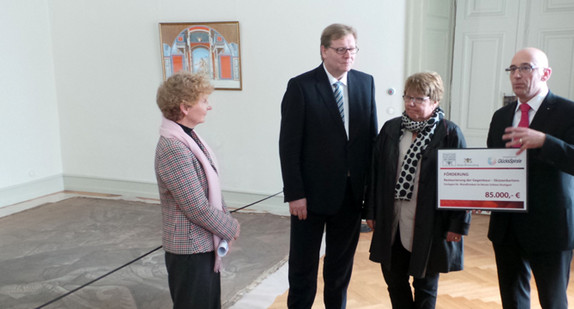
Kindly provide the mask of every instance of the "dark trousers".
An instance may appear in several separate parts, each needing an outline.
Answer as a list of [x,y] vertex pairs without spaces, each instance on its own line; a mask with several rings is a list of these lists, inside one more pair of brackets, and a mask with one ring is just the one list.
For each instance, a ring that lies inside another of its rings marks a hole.
[[541,307],[545,309],[568,309],[567,291],[572,257],[572,250],[552,252],[527,253],[519,247],[517,241],[512,242],[506,242],[501,244],[493,243],[498,273],[499,285],[503,308],[530,309],[530,288],[531,270],[533,274],[537,288]]
[[185,255],[178,255],[166,252],[165,259],[168,275],[168,280],[171,297],[174,304],[173,309],[220,309],[221,305],[220,274],[213,271],[214,265],[214,252]]
[[439,274],[428,274],[423,278],[413,278],[414,298],[409,281],[410,277],[408,272],[409,268],[411,253],[404,248],[400,240],[398,231],[397,236],[392,247],[391,260],[391,264],[389,268],[381,264],[382,272],[388,287],[388,290],[393,309],[430,309],[435,308],[437,297]]
[[351,277],[354,255],[357,245],[360,232],[360,225],[361,221],[360,210],[357,206],[352,204],[352,193],[348,184],[344,203],[339,212],[332,216],[325,216],[308,213],[307,220],[300,220],[295,216],[291,216],[291,225],[289,263],[289,281],[288,308],[305,309],[311,308],[315,297],[317,286],[317,278],[320,256],[320,250],[323,232],[325,229],[326,239],[326,248],[323,271],[324,285],[324,302],[327,309],[337,309],[346,308],[347,288]]

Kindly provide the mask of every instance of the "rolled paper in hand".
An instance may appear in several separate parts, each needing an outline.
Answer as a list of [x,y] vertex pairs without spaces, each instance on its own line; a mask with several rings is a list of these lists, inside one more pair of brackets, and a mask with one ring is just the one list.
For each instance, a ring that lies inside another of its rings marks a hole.
[[217,252],[220,257],[222,257],[226,255],[228,251],[228,242],[225,240],[221,240],[217,249]]

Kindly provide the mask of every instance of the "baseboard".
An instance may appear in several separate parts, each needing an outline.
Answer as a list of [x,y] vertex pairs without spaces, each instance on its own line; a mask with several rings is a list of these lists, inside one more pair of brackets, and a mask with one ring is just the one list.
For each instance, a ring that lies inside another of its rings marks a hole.
[[156,183],[132,181],[110,179],[68,175],[64,175],[64,186],[66,191],[87,192],[106,194],[112,194],[130,197],[138,197],[143,198],[158,199],[159,197],[158,191]]
[[5,212],[7,208],[13,208],[14,204],[16,204],[43,196],[63,191],[64,189],[64,184],[62,175],[56,175],[32,181],[23,184],[2,188],[0,188],[0,217],[2,216],[1,212]]
[[[52,202],[73,196],[95,196],[109,198],[116,198],[132,200],[143,200],[148,199],[157,201],[159,197],[156,183],[151,183],[66,175],[60,175],[7,188],[0,189],[0,217],[6,216],[38,206],[45,203]],[[264,194],[223,190],[223,195],[226,203],[230,209],[236,209],[258,201],[259,202],[240,211],[247,212],[265,212],[280,215],[289,216],[288,206],[283,203],[283,196],[279,194],[270,198],[274,194]]]

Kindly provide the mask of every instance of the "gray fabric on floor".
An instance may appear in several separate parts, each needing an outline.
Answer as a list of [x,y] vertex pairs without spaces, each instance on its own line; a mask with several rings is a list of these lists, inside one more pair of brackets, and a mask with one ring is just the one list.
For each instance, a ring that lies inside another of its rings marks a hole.
[[[0,308],[35,308],[88,282],[154,249],[161,245],[161,212],[159,204],[92,198],[72,198],[56,203],[46,204],[30,210],[0,219]],[[224,308],[229,307],[245,293],[286,261],[289,239],[289,218],[267,214],[239,213],[232,214],[241,222],[241,236],[233,245],[231,252],[223,260],[225,269],[222,275],[222,302]],[[79,308],[150,309],[172,308],[164,261],[164,253],[161,249],[140,260],[44,308]]]

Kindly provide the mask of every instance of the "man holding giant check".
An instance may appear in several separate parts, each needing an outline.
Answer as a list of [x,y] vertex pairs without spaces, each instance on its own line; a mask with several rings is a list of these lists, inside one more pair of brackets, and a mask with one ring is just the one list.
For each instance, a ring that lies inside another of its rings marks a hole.
[[[506,148],[517,154],[527,153],[528,161],[526,162],[527,212],[512,212],[492,211],[488,235],[493,244],[496,260],[500,290],[503,308],[530,308],[530,272],[534,274],[540,302],[542,308],[568,308],[567,290],[574,243],[574,102],[558,96],[550,92],[546,83],[552,72],[545,53],[535,48],[527,48],[517,52],[506,70],[509,74],[513,90],[519,100],[497,110],[492,118],[487,141],[488,147],[496,151]],[[491,190],[492,194],[507,195],[512,195],[514,191],[504,190]],[[509,172],[509,177],[503,178],[514,179]]]

